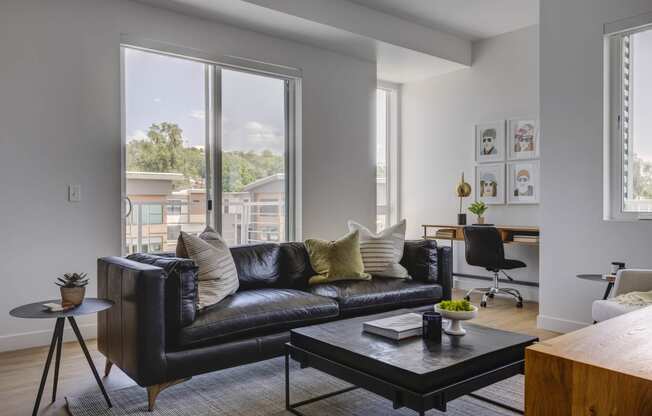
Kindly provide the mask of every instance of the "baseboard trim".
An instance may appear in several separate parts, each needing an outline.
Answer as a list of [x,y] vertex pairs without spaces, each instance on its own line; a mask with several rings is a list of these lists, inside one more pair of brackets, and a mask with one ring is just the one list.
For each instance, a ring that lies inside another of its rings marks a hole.
[[[51,329],[41,330],[14,334],[0,335],[0,352],[12,351],[30,348],[50,345],[54,328],[54,320],[52,320],[53,325]],[[89,324],[78,324],[81,333],[85,340],[93,339],[97,337],[97,323]],[[68,323],[66,323],[64,334],[64,342],[76,340],[74,333]]]
[[[529,301],[538,302],[539,298],[539,288],[532,286],[524,286],[515,284],[503,283],[501,281],[500,286],[505,287],[510,287],[519,290],[524,300]],[[489,284],[483,283],[483,281],[475,279],[456,276],[454,279],[454,287],[458,289],[469,290],[473,288],[490,286]]]
[[560,318],[543,315],[539,314],[537,317],[537,326],[538,328],[561,333],[566,333],[581,329],[590,325],[590,323],[568,320]]

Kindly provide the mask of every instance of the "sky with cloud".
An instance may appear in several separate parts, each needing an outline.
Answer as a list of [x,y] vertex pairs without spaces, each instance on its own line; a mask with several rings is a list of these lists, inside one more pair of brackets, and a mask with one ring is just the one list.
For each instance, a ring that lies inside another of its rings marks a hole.
[[[169,122],[178,124],[183,129],[183,136],[187,146],[205,146],[205,65],[197,62],[128,49],[126,55],[125,76],[126,132],[128,141],[145,138],[148,128],[154,123]],[[285,129],[284,104],[284,84],[282,80],[229,70],[222,70],[222,139],[224,151],[242,150],[260,152],[266,149],[278,154],[283,154]]]
[[633,126],[634,150],[639,156],[652,163],[652,77],[649,75],[652,74],[652,29],[635,34],[633,37],[633,80],[634,85],[633,104]]

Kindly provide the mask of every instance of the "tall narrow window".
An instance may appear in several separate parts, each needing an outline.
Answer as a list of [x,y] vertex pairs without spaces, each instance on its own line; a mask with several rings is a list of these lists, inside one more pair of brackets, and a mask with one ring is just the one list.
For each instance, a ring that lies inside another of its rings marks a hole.
[[397,97],[398,92],[396,87],[384,86],[376,90],[376,222],[376,227],[378,232],[398,221],[398,131],[397,127],[398,113]]
[[199,233],[209,224],[218,227],[230,245],[267,241],[281,242],[293,238],[289,196],[293,179],[287,174],[292,171],[290,125],[290,87],[295,80],[269,75],[230,69],[220,65],[127,47],[123,47],[125,156],[125,196],[128,201],[128,214],[124,222],[124,252],[174,250],[179,232]]
[[612,199],[608,201],[611,219],[648,218],[652,212],[652,116],[652,40],[652,27],[648,26],[611,35],[608,41],[609,45],[610,65],[608,69],[610,95],[608,120],[611,124],[610,137],[608,143],[610,154],[610,175],[608,193]]

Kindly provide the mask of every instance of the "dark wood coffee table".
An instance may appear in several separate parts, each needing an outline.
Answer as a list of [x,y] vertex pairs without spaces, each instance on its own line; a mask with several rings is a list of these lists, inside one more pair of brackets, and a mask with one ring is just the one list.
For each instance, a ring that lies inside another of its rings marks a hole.
[[[539,339],[528,335],[498,330],[468,323],[464,325],[467,334],[461,337],[442,334],[442,344],[434,344],[419,338],[395,341],[363,332],[362,327],[363,322],[411,312],[407,309],[392,312],[326,323],[292,330],[289,342],[286,346],[285,371],[286,409],[294,414],[303,416],[298,407],[358,388],[364,389],[391,400],[395,409],[407,407],[423,415],[430,409],[445,411],[448,402],[461,396],[468,395],[479,389],[524,372],[525,348]],[[291,404],[289,358],[300,362],[301,368],[312,367],[350,383],[352,387]],[[523,412],[506,405],[490,401],[492,403],[516,412]]]

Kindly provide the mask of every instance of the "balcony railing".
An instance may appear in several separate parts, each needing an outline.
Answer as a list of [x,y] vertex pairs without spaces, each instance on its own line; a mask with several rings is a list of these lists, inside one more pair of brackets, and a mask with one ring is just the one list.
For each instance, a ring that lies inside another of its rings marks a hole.
[[[174,251],[180,231],[197,234],[204,230],[206,222],[206,202],[191,204],[177,199],[163,202],[134,202],[131,216],[127,219],[126,234],[126,248],[128,253],[139,252]],[[268,242],[280,242],[285,240],[285,201],[249,201],[239,193],[234,195],[225,194],[221,205],[226,212],[222,212],[222,236],[229,245],[235,245]]]

